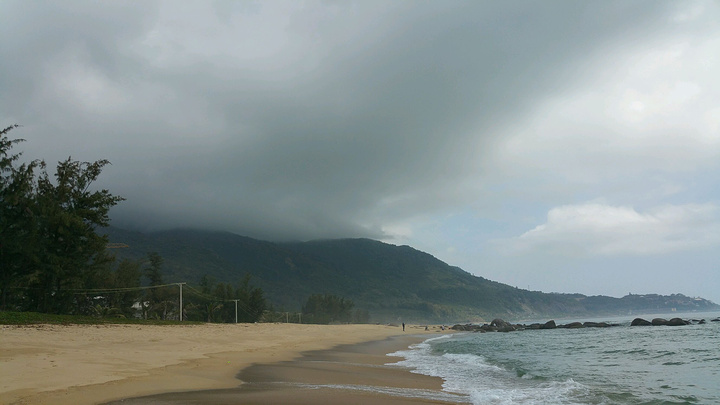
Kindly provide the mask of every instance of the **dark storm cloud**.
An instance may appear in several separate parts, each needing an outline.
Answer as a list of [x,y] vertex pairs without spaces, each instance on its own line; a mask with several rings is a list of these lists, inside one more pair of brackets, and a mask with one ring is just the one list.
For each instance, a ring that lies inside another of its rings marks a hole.
[[274,239],[355,236],[382,237],[385,222],[447,210],[476,198],[493,198],[482,193],[483,179],[491,170],[484,163],[503,127],[523,116],[539,99],[571,85],[588,69],[586,57],[604,52],[615,42],[633,40],[665,24],[666,3],[622,2],[473,2],[379,2],[298,4],[264,3],[234,5],[219,1],[214,8],[191,3],[6,2],[0,5],[3,63],[0,67],[0,119],[25,125],[23,136],[31,156],[59,160],[70,154],[83,160],[109,158],[114,164],[104,173],[103,185],[128,199],[114,211],[117,224],[145,227],[206,226]]

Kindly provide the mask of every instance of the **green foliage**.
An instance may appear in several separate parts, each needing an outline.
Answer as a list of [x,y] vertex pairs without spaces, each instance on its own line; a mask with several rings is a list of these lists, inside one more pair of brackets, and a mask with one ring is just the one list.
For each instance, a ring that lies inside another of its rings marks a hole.
[[[141,274],[140,263],[126,259],[122,259],[119,263],[109,284],[113,288],[127,288],[140,287]],[[118,308],[127,317],[131,317],[134,313],[133,305],[140,299],[142,293],[138,290],[128,290],[123,292],[119,292],[111,295],[109,299],[108,306],[114,308]]]
[[123,314],[121,309],[113,307],[105,306],[98,304],[93,305],[95,306],[91,306],[91,314],[96,317],[103,318],[112,317],[125,318],[125,315]]
[[97,290],[84,293],[75,291],[75,299],[86,303],[83,313],[94,316],[108,316],[132,318],[136,316],[137,311],[134,305],[139,302],[143,292],[140,288],[141,268],[140,262],[127,259],[123,259],[118,262],[114,261],[101,268],[98,272],[93,275],[93,279],[86,281],[86,284],[96,286]]
[[162,273],[161,269],[164,261],[162,257],[156,252],[150,252],[147,256],[147,260],[151,265],[144,270],[144,274],[149,281],[149,285],[153,286],[162,285],[163,283]]
[[119,317],[98,317],[83,315],[52,314],[32,312],[0,311],[0,325],[26,325],[49,324],[60,324],[64,325],[75,324],[91,324],[95,325],[104,324],[129,324],[152,325],[165,325],[198,324],[198,322],[182,322],[171,320],[167,321],[157,320],[147,320]]
[[[163,320],[179,318],[179,292],[177,288],[155,288],[146,290],[141,302],[142,312],[143,319],[161,319]],[[156,252],[149,252],[145,261],[150,264],[142,272],[145,277],[148,281],[149,286],[160,286],[164,284],[162,274],[162,268],[164,261],[163,257]]]
[[102,279],[101,274],[113,259],[106,252],[107,238],[96,233],[95,229],[108,225],[110,208],[123,200],[106,190],[91,191],[91,187],[109,161],[101,160],[92,163],[74,161],[70,158],[58,163],[55,175],[50,177],[42,160],[16,165],[21,153],[12,153],[11,148],[22,140],[8,140],[7,133],[18,126],[2,129],[0,140],[0,287],[2,294],[2,307],[45,312],[86,314],[91,312],[95,304],[86,297],[76,294],[76,290],[96,288]]
[[22,153],[12,153],[11,148],[24,140],[19,139],[11,140],[6,136],[11,130],[19,126],[15,125],[0,131],[0,308],[6,308],[9,300],[15,300],[14,288],[20,286],[20,280],[27,277],[33,264],[37,263],[37,251],[34,242],[39,237],[34,214],[33,216],[34,178],[36,170],[41,162],[35,161],[17,166],[16,162],[20,157]]
[[103,167],[110,162],[104,160],[91,163],[84,163],[73,161],[69,158],[58,164],[54,183],[44,169],[38,180],[35,202],[36,217],[40,236],[37,241],[39,248],[39,261],[30,284],[39,294],[31,297],[33,306],[43,312],[68,313],[77,312],[82,313],[88,310],[84,303],[77,301],[73,290],[93,288],[86,284],[100,268],[112,259],[106,254],[107,238],[96,233],[95,228],[99,226],[107,226],[109,209],[123,199],[111,195],[107,190],[90,192],[89,188],[99,175]]
[[251,277],[248,273],[235,288],[229,283],[215,283],[212,277],[205,275],[201,278],[197,289],[190,286],[187,289],[187,303],[185,307],[187,319],[200,320],[208,322],[230,323],[239,322],[257,322],[261,320],[267,305],[263,290],[250,284]]
[[308,299],[302,309],[303,318],[303,322],[308,323],[324,324],[335,323],[349,323],[355,320],[353,311],[354,303],[350,300],[330,294],[313,294]]

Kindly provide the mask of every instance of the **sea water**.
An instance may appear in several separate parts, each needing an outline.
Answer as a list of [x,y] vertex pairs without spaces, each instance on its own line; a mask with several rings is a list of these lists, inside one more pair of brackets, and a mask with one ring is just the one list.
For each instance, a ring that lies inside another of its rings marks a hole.
[[605,328],[530,330],[502,333],[461,333],[436,337],[402,351],[389,355],[405,358],[396,365],[410,368],[413,372],[443,378],[443,391],[460,395],[457,402],[479,404],[720,404],[720,322],[712,322],[720,313],[653,315],[644,318],[662,317],[668,319],[679,316],[685,319],[705,319],[707,323],[682,326],[630,326],[631,318],[605,319],[620,326]]

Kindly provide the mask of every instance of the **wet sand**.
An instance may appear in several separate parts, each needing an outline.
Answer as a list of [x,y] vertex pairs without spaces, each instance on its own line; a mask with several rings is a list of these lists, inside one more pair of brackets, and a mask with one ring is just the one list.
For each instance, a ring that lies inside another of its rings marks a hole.
[[412,344],[428,339],[428,335],[406,335],[393,337],[383,340],[350,345],[343,345],[327,350],[305,352],[302,357],[291,361],[253,365],[242,370],[237,376],[243,383],[238,388],[230,389],[172,393],[130,399],[109,403],[113,405],[186,404],[290,404],[294,405],[329,404],[441,404],[467,403],[467,397],[442,392],[442,379],[412,373],[404,367],[389,365],[402,359],[386,354],[407,348]]

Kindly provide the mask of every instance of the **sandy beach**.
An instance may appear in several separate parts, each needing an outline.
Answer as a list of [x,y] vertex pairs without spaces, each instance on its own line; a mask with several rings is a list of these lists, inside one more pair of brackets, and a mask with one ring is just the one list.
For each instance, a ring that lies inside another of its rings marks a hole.
[[[335,393],[314,389],[315,398],[305,402],[291,389],[271,389],[267,383],[277,380],[301,384],[341,384],[348,381],[358,384],[398,385],[404,387],[439,391],[441,381],[430,377],[424,378],[401,369],[381,374],[372,364],[399,360],[384,355],[422,340],[422,333],[437,333],[436,328],[426,332],[420,327],[411,327],[405,332],[398,326],[366,325],[232,324],[207,324],[174,326],[130,325],[56,325],[0,326],[0,404],[94,404],[141,396],[205,390],[200,396],[212,392],[216,395],[244,385],[245,403],[268,403],[279,402],[310,403],[322,400],[323,395],[336,399]],[[323,356],[334,361],[302,363],[309,356]],[[363,403],[363,393],[354,393],[357,403]],[[377,342],[364,345],[347,346],[363,342]],[[317,364],[325,364],[327,368],[317,368]]]

